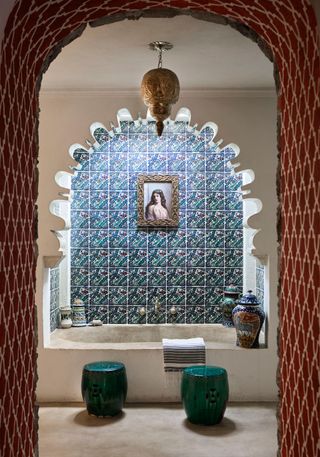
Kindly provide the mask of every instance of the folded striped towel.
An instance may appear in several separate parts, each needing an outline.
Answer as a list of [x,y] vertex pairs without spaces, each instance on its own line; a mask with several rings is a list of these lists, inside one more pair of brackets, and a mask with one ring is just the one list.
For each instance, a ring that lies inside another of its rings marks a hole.
[[180,339],[162,339],[164,362],[164,372],[177,371],[182,371],[186,367],[193,365],[205,365],[206,360],[205,345],[203,338],[199,337],[200,338]]

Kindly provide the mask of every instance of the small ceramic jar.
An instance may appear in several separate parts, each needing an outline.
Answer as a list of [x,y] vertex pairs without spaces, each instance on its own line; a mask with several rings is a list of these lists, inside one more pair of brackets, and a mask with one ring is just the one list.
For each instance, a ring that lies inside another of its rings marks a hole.
[[87,325],[85,311],[85,306],[82,300],[78,299],[76,299],[72,305],[72,326],[75,327],[82,327]]
[[72,311],[70,307],[61,307],[60,310],[60,327],[66,329],[66,328],[70,328],[72,326],[72,322],[71,315]]

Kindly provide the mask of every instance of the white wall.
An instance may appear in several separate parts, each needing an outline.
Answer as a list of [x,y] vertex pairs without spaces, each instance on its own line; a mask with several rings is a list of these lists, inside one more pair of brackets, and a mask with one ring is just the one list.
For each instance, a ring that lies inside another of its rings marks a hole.
[[[244,398],[241,392],[248,391],[253,399],[275,400],[277,393],[276,383],[277,351],[276,337],[277,319],[277,298],[276,294],[278,277],[277,265],[276,224],[276,169],[277,161],[276,138],[276,99],[274,94],[259,92],[182,92],[179,102],[173,109],[172,118],[180,107],[185,106],[191,110],[191,125],[197,123],[200,128],[207,121],[214,121],[220,127],[216,139],[224,138],[221,147],[233,141],[240,147],[240,155],[236,161],[242,165],[236,170],[253,169],[255,174],[255,181],[249,187],[252,197],[260,198],[263,203],[263,210],[250,221],[251,226],[262,229],[255,239],[255,249],[268,266],[265,309],[268,313],[269,328],[268,339],[269,347],[261,352],[261,358],[243,352],[219,354],[216,359],[226,358],[227,366],[236,357],[238,361],[234,374],[238,394],[233,397],[239,400]],[[68,399],[75,400],[74,396],[61,397],[65,383],[65,376],[56,376],[54,384],[50,382],[52,366],[59,372],[61,366],[68,370],[70,366],[63,354],[69,352],[44,348],[50,343],[47,337],[49,304],[43,302],[43,256],[57,255],[58,242],[50,230],[62,228],[64,223],[49,213],[48,206],[50,201],[56,199],[61,189],[54,183],[54,175],[59,170],[68,170],[68,165],[75,165],[68,153],[69,146],[74,143],[85,144],[85,138],[90,139],[89,126],[96,121],[101,121],[108,129],[110,120],[117,125],[116,114],[119,108],[127,107],[135,120],[138,116],[139,111],[144,118],[146,110],[138,94],[126,93],[82,93],[41,93],[40,104],[39,200],[39,257],[37,271],[37,297],[39,328],[39,352],[38,365],[39,369],[38,396],[40,401]],[[145,376],[147,399],[161,400],[163,393]],[[248,369],[249,358],[259,362],[263,367],[256,376],[250,376]],[[94,357],[91,351],[77,351],[78,368],[90,358]],[[142,370],[143,355],[136,354],[137,364],[131,366],[133,370]],[[137,400],[146,400],[145,396],[140,397],[138,391],[131,390],[131,398]],[[150,373],[159,369],[149,364]],[[108,351],[104,352],[103,358],[108,358]],[[41,326],[45,315],[45,329]],[[157,358],[150,358],[156,364]],[[109,357],[114,358],[114,354],[109,353]],[[210,357],[214,361],[215,357],[213,353]],[[74,377],[74,372],[70,372],[70,377]]]

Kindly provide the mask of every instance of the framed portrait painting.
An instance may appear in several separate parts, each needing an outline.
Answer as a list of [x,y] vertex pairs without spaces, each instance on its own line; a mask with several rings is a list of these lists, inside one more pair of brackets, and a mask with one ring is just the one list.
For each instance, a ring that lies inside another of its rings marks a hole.
[[178,189],[178,176],[162,175],[139,175],[137,184],[138,212],[138,226],[173,227],[179,225],[179,212]]

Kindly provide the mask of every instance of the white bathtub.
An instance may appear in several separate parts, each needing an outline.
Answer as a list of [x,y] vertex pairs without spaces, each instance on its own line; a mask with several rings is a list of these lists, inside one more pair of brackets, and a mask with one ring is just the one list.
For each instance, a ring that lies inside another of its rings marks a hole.
[[276,346],[257,349],[242,349],[235,346],[236,338],[235,329],[225,328],[220,324],[190,325],[169,324],[167,325],[106,325],[99,327],[88,326],[81,328],[59,329],[52,332],[50,346],[39,348],[38,356],[39,378],[37,389],[38,402],[63,402],[82,401],[80,387],[83,364],[101,360],[120,361],[125,364],[128,378],[128,402],[173,402],[180,401],[179,377],[177,373],[175,383],[168,382],[170,374],[164,372],[163,363],[162,338],[186,338],[203,336],[206,344],[206,364],[227,368],[230,391],[230,401],[277,401],[276,372],[277,364],[270,361],[277,359],[271,353],[276,354]]
[[193,325],[171,324],[165,325],[112,325],[77,327],[72,327],[69,329],[56,329],[51,336],[50,347],[71,348],[87,348],[96,347],[101,344],[105,347],[112,347],[120,344],[127,348],[136,346],[137,344],[141,347],[161,347],[162,338],[182,338],[203,337],[206,343],[211,347],[215,344],[218,348],[222,346],[231,348],[235,347],[236,336],[235,329],[226,328],[219,324]]

